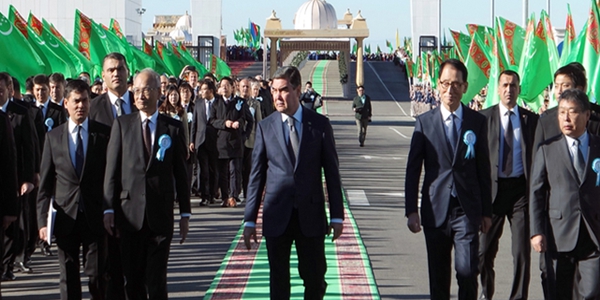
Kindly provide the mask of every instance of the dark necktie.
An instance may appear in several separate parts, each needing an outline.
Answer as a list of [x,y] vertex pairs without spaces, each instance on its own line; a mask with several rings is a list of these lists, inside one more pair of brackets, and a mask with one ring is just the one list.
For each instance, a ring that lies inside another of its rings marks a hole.
[[504,175],[508,177],[512,174],[513,166],[513,149],[514,133],[511,118],[513,114],[513,111],[508,111],[508,121],[506,129],[504,132],[503,147],[503,165],[502,169]]
[[116,105],[117,117],[122,116],[124,114],[123,107],[124,102],[123,99],[120,98],[116,100],[115,105]]
[[152,145],[151,140],[152,142],[151,134],[151,130],[149,126],[150,120],[151,119],[146,119],[143,123],[143,137],[145,150],[145,154],[144,156],[146,165],[147,165],[151,156],[152,150]]
[[299,147],[299,140],[297,132],[295,128],[295,120],[292,116],[288,117],[287,122],[289,129],[289,143],[291,147],[293,156],[292,157],[292,162],[295,164],[296,159],[298,155]]
[[43,104],[39,106],[39,107],[42,112],[43,117],[45,118],[46,114],[45,110],[44,112],[45,105]]
[[210,116],[210,112],[212,104],[212,102],[208,100],[206,100],[206,117],[207,121],[209,120]]
[[449,125],[448,136],[449,141],[453,154],[456,150],[457,140],[458,140],[457,135],[458,137],[456,122],[456,116],[453,112],[450,116],[451,117],[451,121]]
[[573,144],[573,148],[576,148],[576,152],[574,153],[574,157],[573,164],[574,162],[574,167],[578,175],[581,182],[584,180],[585,164],[585,159],[581,150],[579,146],[581,142],[577,139],[575,139]]
[[80,125],[78,126],[76,143],[75,160],[75,169],[78,177],[81,178],[84,162],[84,154],[82,137],[81,136],[82,132],[82,128]]

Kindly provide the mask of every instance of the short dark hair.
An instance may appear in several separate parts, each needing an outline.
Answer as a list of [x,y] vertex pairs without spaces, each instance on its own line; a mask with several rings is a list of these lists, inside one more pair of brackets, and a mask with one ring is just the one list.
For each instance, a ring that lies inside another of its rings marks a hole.
[[49,83],[55,83],[53,84],[60,83],[65,84],[65,78],[63,74],[59,73],[54,73],[49,76]]
[[567,65],[567,66],[571,66],[576,68],[577,69],[581,71],[585,74],[586,73],[586,69],[585,68],[581,63],[577,62],[572,62],[568,64]]
[[230,84],[230,85],[234,86],[234,82],[232,78],[227,76],[226,76],[222,78],[221,78],[220,82],[224,81],[228,81]]
[[8,85],[11,81],[11,76],[6,72],[0,72],[0,81],[3,81],[8,87]]
[[47,76],[43,74],[38,74],[33,77],[33,81],[32,79],[34,85],[44,85],[49,86],[49,80]]
[[[178,87],[178,90],[184,89],[188,89],[191,94],[191,98],[190,101],[193,101],[195,97],[194,88],[186,81],[182,81]],[[166,91],[165,96],[169,95],[168,94],[168,91],[167,93]],[[167,92],[168,90],[169,86],[172,86],[170,85],[167,87]]]
[[26,91],[32,91],[33,89],[34,84],[33,83],[33,77],[35,76],[30,76],[26,79],[25,83],[25,87]]
[[65,98],[69,98],[72,92],[76,92],[82,94],[86,91],[88,96],[92,95],[91,94],[90,86],[84,81],[80,79],[75,79],[68,82],[65,88]]
[[463,82],[467,82],[468,74],[467,68],[466,67],[462,61],[455,59],[449,59],[445,61],[440,65],[438,74],[438,78],[440,78],[445,67],[448,65],[452,66],[460,72],[461,72]]
[[589,99],[585,92],[581,91],[580,89],[572,88],[566,90],[562,92],[558,99],[559,103],[562,101],[569,101],[576,102],[581,110],[582,111],[589,111],[591,106],[589,100]]
[[310,81],[308,81],[304,84],[307,85],[311,85],[312,87],[312,82]]
[[208,89],[212,91],[213,94],[215,94],[217,93],[217,89],[215,84],[212,80],[208,79],[204,79],[199,82],[199,87],[202,87],[202,85],[207,85]]
[[518,83],[520,84],[520,77],[518,73],[512,70],[507,70],[509,69],[502,71],[498,77],[498,82],[502,76],[502,75],[513,76],[511,77],[516,77]]
[[365,89],[364,88],[364,86],[363,85],[359,85],[358,87],[357,85],[357,90],[361,88]]
[[104,66],[105,62],[109,59],[113,59],[118,61],[122,61],[125,65],[125,68],[128,68],[126,59],[124,55],[120,53],[116,52],[114,52],[107,54],[103,59],[102,63],[102,67]]
[[11,77],[12,81],[13,89],[15,91],[20,91],[20,83],[17,78],[13,77]]
[[287,66],[285,67],[279,68],[275,73],[272,79],[283,79],[289,81],[292,86],[293,90],[294,89],[298,88],[301,84],[301,74],[299,70],[295,67],[293,66]]
[[573,83],[574,87],[586,87],[587,85],[587,81],[585,75],[585,73],[579,68],[574,65],[570,64],[564,66],[559,68],[554,74],[554,78],[555,80],[557,76],[562,75],[569,77],[570,79]]
[[218,81],[217,80],[217,79],[212,73],[208,72],[209,73],[205,73],[203,76],[203,79],[209,78],[214,82]]

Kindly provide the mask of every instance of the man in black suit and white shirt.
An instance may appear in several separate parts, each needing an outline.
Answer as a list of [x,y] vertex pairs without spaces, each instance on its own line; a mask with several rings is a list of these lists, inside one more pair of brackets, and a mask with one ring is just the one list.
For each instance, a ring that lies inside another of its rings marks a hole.
[[173,215],[174,203],[177,199],[181,216],[179,224],[181,238],[180,243],[184,242],[187,235],[189,218],[191,216],[189,183],[186,171],[186,156],[187,148],[182,122],[158,113],[157,106],[160,90],[160,75],[150,69],[144,69],[135,76],[133,88],[136,105],[140,112],[117,118],[113,124],[107,153],[107,160],[104,184],[104,225],[109,235],[121,235],[121,251],[125,281],[125,288],[128,299],[147,299],[147,293],[150,299],[167,299],[167,267],[170,245],[173,235]]
[[480,112],[487,117],[488,133],[488,142],[492,183],[492,192],[493,208],[492,225],[488,233],[480,234],[479,261],[479,268],[482,287],[482,298],[492,299],[494,292],[495,275],[493,267],[504,225],[505,219],[508,219],[511,227],[514,276],[510,299],[527,299],[530,276],[530,260],[529,223],[527,183],[531,166],[533,153],[533,141],[538,118],[536,114],[517,106],[516,101],[520,92],[520,77],[516,72],[509,70],[501,72],[498,81],[498,94],[500,98],[500,103]]
[[103,61],[102,78],[107,87],[108,91],[92,100],[90,110],[89,118],[109,126],[113,125],[113,120],[119,116],[138,111],[133,101],[133,94],[127,90],[127,81],[129,77],[129,71],[127,68],[127,63],[125,57],[119,53],[114,52],[105,56]]
[[40,74],[33,77],[33,91],[36,101],[36,106],[42,111],[45,129],[49,131],[58,126],[66,122],[67,116],[63,107],[51,101],[49,94],[49,79],[45,74]]
[[[428,256],[429,275],[431,299],[450,299],[451,265],[451,252],[454,247],[456,275],[459,287],[458,298],[475,300],[477,295],[478,256],[479,240],[478,231],[486,233],[491,225],[492,210],[490,168],[487,138],[488,131],[485,117],[461,104],[461,98],[468,88],[467,70],[463,63],[451,58],[440,65],[438,85],[442,106],[421,115],[417,118],[407,161],[405,188],[405,193],[407,224],[410,230],[415,233],[421,231],[421,217],[424,230]],[[419,182],[424,164],[425,171],[421,197],[421,216],[419,216],[418,205]]]
[[[534,250],[541,253],[554,248],[553,265],[556,281],[556,292],[549,297],[553,299],[571,299],[574,292],[574,282],[577,281],[579,299],[596,299],[600,294],[600,221],[600,203],[597,198],[600,193],[600,138],[588,132],[586,125],[590,117],[590,104],[587,95],[582,91],[575,89],[563,91],[558,100],[558,121],[562,134],[545,141],[536,153],[531,176],[530,194],[531,244]],[[554,244],[545,237],[548,229],[554,238]]]
[[58,248],[60,268],[60,287],[61,299],[81,299],[81,289],[79,255],[81,246],[83,247],[84,273],[89,276],[89,290],[93,299],[104,299],[104,293],[102,273],[104,231],[103,222],[103,185],[106,157],[106,151],[111,127],[88,119],[91,93],[88,84],[81,80],[73,80],[66,85],[66,99],[63,104],[69,114],[69,121],[47,134],[42,158],[40,187],[37,205],[39,234],[41,240],[47,240],[49,234],[47,221],[50,204],[57,209],[53,230]]

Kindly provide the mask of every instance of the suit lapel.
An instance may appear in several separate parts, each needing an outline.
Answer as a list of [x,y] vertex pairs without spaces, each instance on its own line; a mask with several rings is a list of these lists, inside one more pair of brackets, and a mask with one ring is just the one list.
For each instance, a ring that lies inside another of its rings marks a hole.
[[278,116],[279,117],[273,118],[273,119],[272,123],[271,121],[271,126],[277,140],[287,161],[291,164],[292,164],[292,162],[289,156],[289,153],[286,141],[283,132],[283,123],[281,119],[281,114],[277,112]]
[[594,160],[600,158],[600,151],[597,140],[594,135],[593,135],[588,132],[589,139],[588,146],[588,150],[584,175],[585,180],[587,181],[589,176],[592,176],[588,179],[593,181],[595,185],[597,175],[592,168]]
[[[153,163],[159,148],[159,144],[158,142],[161,136],[166,135],[168,135],[168,126],[166,122],[162,121],[161,122],[161,117],[160,113],[157,117],[157,122],[156,126],[155,135],[152,151],[152,155],[149,159],[149,163],[148,164],[147,169],[149,169]],[[171,143],[171,147],[173,147],[174,140],[173,142],[174,137],[170,137],[172,141]]]
[[[529,128],[530,124],[529,123],[528,116],[524,113],[522,112],[523,108],[519,107],[518,109],[520,113],[521,141],[520,146],[521,144],[522,163],[525,168],[526,168],[527,164],[527,152],[526,148],[530,143],[529,144],[529,139],[531,138],[528,133],[530,132]],[[528,170],[523,173],[528,174]]]
[[566,165],[563,169],[567,169],[571,176],[578,182],[580,182],[579,178],[576,172],[573,164],[573,160],[570,153],[568,148],[569,148],[567,141],[564,135],[562,135],[558,149],[559,153],[559,157],[563,158],[558,160],[561,161]]
[[[490,127],[488,130],[488,139],[490,147],[489,152],[491,157],[496,157],[491,161],[498,161],[499,151],[500,147],[499,146],[500,139],[503,137],[500,135],[501,129],[500,131],[501,126],[499,108],[498,104],[492,108],[490,119]],[[493,165],[499,167],[497,163]],[[497,169],[493,171],[497,173]]]
[[443,145],[443,151],[448,161],[453,162],[451,150],[449,147],[446,136],[445,134],[446,130],[440,108],[439,107],[431,114],[433,121],[432,119],[434,131],[433,132],[434,136],[433,140],[441,141],[440,145]]
[[70,134],[69,129],[67,125],[65,125],[63,130],[61,134],[61,137],[60,144],[63,149],[64,152],[65,150],[67,160],[70,167],[68,168],[72,178],[73,178],[75,182],[79,182],[80,178],[78,177],[76,172],[75,167],[73,164],[73,159],[70,152],[69,145]]
[[104,105],[105,107],[104,111],[106,119],[111,121],[111,125],[113,120],[114,122],[115,116],[113,112],[112,105],[108,93],[105,93],[104,96]]

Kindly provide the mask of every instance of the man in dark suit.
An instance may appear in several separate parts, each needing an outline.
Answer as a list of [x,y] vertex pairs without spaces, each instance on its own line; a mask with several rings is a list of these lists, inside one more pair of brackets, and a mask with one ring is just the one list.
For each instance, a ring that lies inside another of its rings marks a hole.
[[200,94],[196,101],[196,108],[193,117],[190,139],[191,143],[190,150],[194,152],[197,157],[199,167],[200,179],[198,191],[202,199],[200,205],[207,205],[214,202],[215,193],[218,187],[217,163],[219,154],[217,148],[217,130],[208,122],[215,102],[217,97],[215,84],[210,80],[205,79],[200,82]]
[[217,148],[219,153],[218,166],[219,187],[220,189],[223,207],[236,207],[239,200],[242,183],[242,171],[243,143],[247,138],[251,131],[253,124],[253,120],[246,102],[242,98],[236,97],[233,93],[234,84],[232,79],[228,77],[221,78],[220,86],[225,93],[213,103],[209,121],[210,125],[217,129]]
[[451,58],[440,65],[438,87],[441,97],[441,106],[417,117],[407,162],[405,188],[407,225],[412,232],[416,233],[421,230],[421,221],[418,210],[418,187],[423,164],[426,165],[421,197],[421,215],[427,248],[431,299],[450,299],[451,251],[455,249],[455,266],[459,288],[458,299],[477,299],[477,291],[479,230],[485,233],[490,229],[492,212],[490,167],[487,137],[487,126],[485,117],[461,104],[461,99],[467,88],[467,70],[463,63]]
[[[18,205],[17,162],[17,158],[14,138],[9,118],[4,112],[0,111],[0,168],[3,172],[0,172],[0,216],[2,219],[2,226],[0,227],[0,257],[4,256],[4,243],[1,242],[4,238],[4,232],[9,226],[13,222],[17,219]],[[3,85],[0,82],[0,87]],[[0,294],[1,299],[1,291]]]
[[64,107],[65,88],[66,82],[64,75],[61,73],[54,73],[49,76],[49,94],[52,102],[59,105],[59,106]]
[[33,77],[33,91],[36,101],[36,106],[42,111],[45,129],[49,131],[63,123],[65,123],[67,119],[66,113],[63,107],[51,101],[50,102],[49,89],[49,79],[45,74],[40,74]]
[[[324,250],[324,236],[334,230],[333,241],[342,234],[344,214],[339,166],[332,128],[327,118],[301,106],[299,100],[301,92],[301,75],[296,67],[285,67],[275,73],[272,88],[273,96],[277,110],[258,124],[253,152],[253,160],[245,212],[244,240],[247,248],[251,249],[251,239],[256,240],[256,223],[265,185],[266,189],[263,212],[263,234],[266,239],[270,271],[270,299],[290,299],[290,251],[294,240],[298,256],[298,267],[300,275],[304,282],[304,299],[323,299],[327,285],[324,278],[327,269]],[[329,227],[326,216],[321,169],[326,181],[331,222]]]
[[[563,92],[558,100],[558,121],[562,134],[545,141],[537,151],[531,175],[530,198],[531,233],[531,244],[534,250],[541,253],[555,247],[552,264],[556,278],[556,289],[552,299],[570,299],[576,291],[579,299],[597,299],[600,293],[600,221],[598,217],[600,213],[600,202],[598,202],[600,170],[600,138],[588,132],[586,126],[590,116],[589,100],[583,91],[572,89]],[[554,238],[552,245],[546,238],[546,232],[551,232]],[[575,280],[578,286],[577,291],[573,288]]]
[[[95,98],[91,101],[89,119],[96,121],[109,126],[112,126],[114,120],[119,116],[137,112],[138,110],[134,103],[134,98],[132,93],[127,90],[127,81],[129,77],[129,73],[125,57],[119,53],[110,53],[103,58],[102,75],[103,80],[107,87],[107,92]],[[106,249],[107,261],[105,265],[107,274],[110,279],[107,285],[106,299],[117,299],[121,300],[125,298],[122,264],[120,254],[119,237],[114,235],[106,235],[107,240],[105,244]]]
[[272,95],[268,86],[268,82],[264,80],[261,80],[261,87],[259,92],[259,96],[256,98],[261,104],[261,112],[264,119],[274,111]]
[[313,89],[311,81],[307,81],[305,85],[305,91],[301,94],[300,99],[300,103],[306,108],[315,110],[317,109],[316,104],[321,105],[321,95],[319,94]]
[[509,299],[527,299],[530,276],[530,261],[529,222],[527,184],[532,161],[533,141],[538,118],[536,114],[517,106],[516,101],[520,92],[520,77],[516,72],[509,70],[501,72],[498,81],[498,94],[500,98],[500,103],[480,112],[487,118],[489,154],[492,184],[492,192],[493,208],[492,225],[488,233],[480,234],[479,261],[479,269],[482,287],[482,298],[492,299],[494,293],[495,273],[493,267],[506,217],[509,220],[512,238],[512,247],[514,275],[512,288]]
[[[559,99],[563,91],[573,88],[586,92],[587,86],[587,80],[585,74],[585,70],[579,63],[572,63],[558,69],[554,75],[553,90],[555,99]],[[540,116],[538,124],[536,128],[534,143],[535,150],[545,141],[549,139],[562,134],[558,120],[558,107],[550,108]],[[550,247],[544,252],[540,254],[540,261],[541,281],[545,299],[549,299],[553,300],[556,292],[556,280],[553,266],[553,256],[555,256],[555,247]],[[600,106],[590,103],[591,112],[590,119],[587,124],[587,129],[589,133],[597,135],[600,134]],[[545,234],[548,246],[554,244],[552,233],[549,227],[549,220],[545,220],[548,228]]]
[[49,234],[47,221],[50,204],[57,210],[53,230],[58,248],[60,268],[60,289],[61,299],[81,299],[81,289],[79,255],[82,246],[84,261],[84,273],[89,276],[89,290],[93,299],[104,299],[102,268],[103,258],[101,254],[104,234],[102,205],[103,201],[103,184],[106,161],[106,151],[111,127],[88,119],[90,103],[90,88],[83,80],[73,80],[66,85],[66,97],[63,103],[69,114],[69,121],[49,133],[46,138],[41,166],[41,176],[37,210],[40,239],[47,240]]
[[158,113],[157,106],[160,84],[159,74],[146,68],[136,75],[133,88],[136,105],[140,112],[117,118],[113,124],[107,153],[107,160],[104,184],[104,225],[109,235],[121,235],[121,251],[125,281],[125,288],[128,299],[147,299],[147,293],[150,299],[167,299],[167,265],[174,220],[173,212],[175,199],[177,200],[181,217],[179,224],[181,237],[180,244],[185,241],[191,214],[189,182],[187,177],[185,161],[187,148],[182,123],[172,118]]
[[23,216],[23,205],[27,200],[27,196],[34,189],[35,175],[35,147],[34,140],[38,138],[33,127],[33,123],[29,116],[27,108],[13,101],[8,101],[8,85],[11,84],[11,76],[5,73],[0,73],[0,110],[7,114],[11,124],[16,149],[17,159],[17,174],[19,189],[19,196],[17,208],[17,215],[19,219],[13,223],[5,231],[4,245],[5,249],[3,260],[3,280],[14,280],[13,265],[18,256],[22,256],[25,246],[25,233],[24,222],[19,222]]
[[355,113],[356,124],[357,126],[359,143],[360,147],[363,147],[366,136],[368,123],[370,122],[372,114],[372,110],[371,101],[370,97],[364,93],[364,88],[362,85],[357,87],[357,96],[353,100],[352,108]]
[[127,63],[125,58],[122,54],[114,52],[105,56],[103,62],[102,77],[107,87],[108,91],[92,100],[90,110],[89,118],[109,126],[113,124],[114,119],[119,116],[138,111],[133,101],[133,94],[127,90],[127,81],[129,77],[129,71],[127,68]]

